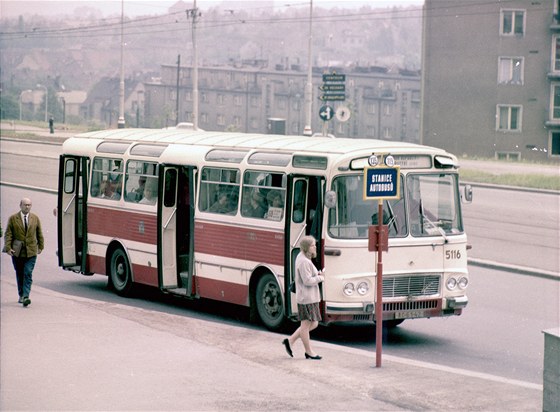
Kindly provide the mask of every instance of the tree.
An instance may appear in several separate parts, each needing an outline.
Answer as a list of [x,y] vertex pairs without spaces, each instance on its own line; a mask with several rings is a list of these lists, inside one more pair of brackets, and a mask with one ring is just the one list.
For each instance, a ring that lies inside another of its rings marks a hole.
[[0,95],[0,119],[19,119],[19,110],[18,95],[12,91],[3,91]]

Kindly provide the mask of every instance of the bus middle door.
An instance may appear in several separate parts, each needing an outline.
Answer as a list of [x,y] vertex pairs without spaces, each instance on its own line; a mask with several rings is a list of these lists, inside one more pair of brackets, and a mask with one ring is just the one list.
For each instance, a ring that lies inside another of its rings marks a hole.
[[193,210],[192,201],[194,197],[194,169],[178,166],[171,166],[165,165],[160,170],[160,182],[158,210],[158,268],[160,288],[184,295],[190,296],[193,292],[193,238],[192,234],[193,222]]
[[318,252],[320,248],[321,235],[320,231],[322,218],[321,185],[321,178],[314,176],[290,176],[288,194],[291,207],[289,218],[286,222],[286,241],[290,243],[286,245],[285,268],[285,288],[286,292],[285,307],[285,313],[287,317],[292,317],[297,315],[297,305],[295,293],[289,293],[289,286],[295,279],[295,260],[300,251],[299,244],[302,237],[308,235],[313,235],[318,242]]

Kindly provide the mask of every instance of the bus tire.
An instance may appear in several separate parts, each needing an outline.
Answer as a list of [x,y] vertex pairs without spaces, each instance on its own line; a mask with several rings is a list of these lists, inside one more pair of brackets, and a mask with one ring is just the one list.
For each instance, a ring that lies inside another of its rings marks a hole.
[[255,298],[257,312],[261,321],[267,329],[274,331],[280,330],[284,324],[285,320],[282,292],[273,274],[267,273],[259,279],[256,289]]
[[392,319],[394,320],[389,320],[383,321],[383,327],[390,329],[395,328],[399,325],[403,323],[405,319]]
[[112,252],[110,262],[110,280],[114,289],[119,296],[129,296],[132,289],[132,276],[128,259],[126,254],[123,249],[119,247]]

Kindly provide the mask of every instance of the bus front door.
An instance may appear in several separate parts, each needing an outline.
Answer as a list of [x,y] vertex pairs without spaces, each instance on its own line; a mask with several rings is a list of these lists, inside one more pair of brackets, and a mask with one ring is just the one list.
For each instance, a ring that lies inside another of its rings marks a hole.
[[321,238],[320,230],[322,210],[320,198],[321,196],[321,178],[310,176],[290,176],[289,192],[291,208],[290,218],[286,222],[286,231],[289,235],[285,238],[290,242],[286,247],[287,252],[285,266],[287,268],[285,278],[286,297],[285,301],[285,312],[287,317],[294,317],[297,313],[297,305],[295,293],[290,293],[289,286],[295,279],[295,261],[298,254],[300,252],[299,243],[302,237],[308,235],[313,235],[319,242]]
[[158,264],[161,289],[189,296],[193,295],[193,264],[192,260],[194,243],[192,234],[194,209],[190,201],[194,198],[194,168],[166,165],[160,169],[160,184],[158,208]]
[[85,213],[87,190],[83,190],[87,187],[87,159],[73,156],[61,156],[59,164],[59,174],[57,207],[56,211],[57,217],[58,241],[58,256],[59,266],[82,273],[86,272],[85,261],[86,228]]

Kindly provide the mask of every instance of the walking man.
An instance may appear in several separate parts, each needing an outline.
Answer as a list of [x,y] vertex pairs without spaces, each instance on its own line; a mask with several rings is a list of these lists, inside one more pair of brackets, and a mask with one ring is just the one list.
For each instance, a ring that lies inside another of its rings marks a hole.
[[18,303],[22,303],[25,308],[32,302],[29,298],[31,289],[32,279],[32,273],[37,259],[37,255],[41,253],[44,248],[44,240],[40,221],[37,215],[30,213],[32,203],[29,198],[23,198],[20,203],[20,212],[13,214],[9,219],[5,234],[5,242],[4,251],[12,257],[12,261],[16,274],[19,298]]

